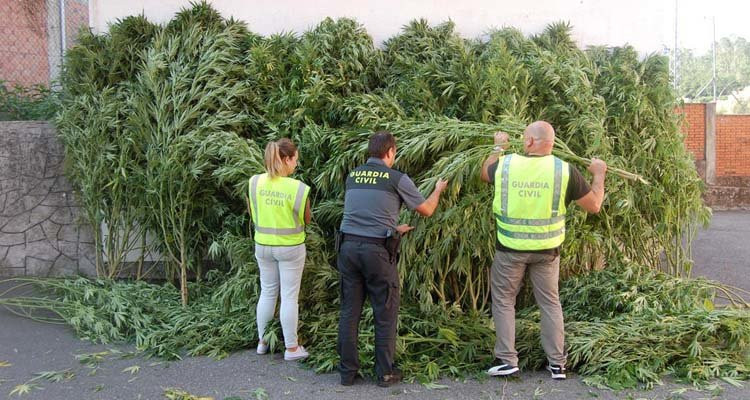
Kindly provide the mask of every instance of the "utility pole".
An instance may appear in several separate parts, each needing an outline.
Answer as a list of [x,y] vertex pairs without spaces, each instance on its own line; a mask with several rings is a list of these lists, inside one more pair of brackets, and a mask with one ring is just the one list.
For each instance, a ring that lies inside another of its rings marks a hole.
[[713,89],[713,101],[716,102],[717,100],[717,92],[716,69],[716,46],[715,23],[715,15],[712,19],[713,23],[713,39],[712,43],[713,55],[713,75],[712,79]]
[[678,81],[678,21],[678,0],[675,0],[675,11],[674,30],[673,65],[673,88],[677,91]]
[[67,43],[66,42],[66,25],[65,4],[65,0],[59,0],[59,10],[60,26],[60,30],[61,62],[61,66],[64,60],[64,55],[66,48]]

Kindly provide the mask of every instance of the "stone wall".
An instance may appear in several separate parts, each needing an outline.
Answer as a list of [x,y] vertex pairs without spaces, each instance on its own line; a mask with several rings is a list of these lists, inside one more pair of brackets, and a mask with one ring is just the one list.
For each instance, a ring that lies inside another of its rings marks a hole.
[[0,122],[0,276],[17,276],[21,275],[52,276],[78,274],[95,276],[93,238],[89,226],[80,226],[80,208],[76,205],[71,185],[63,175],[63,149],[53,126],[49,122],[21,121],[17,122]]

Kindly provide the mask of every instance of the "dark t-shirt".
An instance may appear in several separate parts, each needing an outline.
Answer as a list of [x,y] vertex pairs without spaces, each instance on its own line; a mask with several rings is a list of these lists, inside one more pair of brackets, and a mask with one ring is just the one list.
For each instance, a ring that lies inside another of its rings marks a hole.
[[[571,164],[569,164],[569,178],[565,198],[566,205],[573,201],[579,200],[591,191],[591,187],[577,168]],[[490,183],[495,184],[495,176],[498,166],[499,161],[496,161],[488,167],[488,172]],[[552,249],[548,249],[532,251],[526,250],[522,252],[558,254],[559,252],[559,248]],[[521,252],[521,251],[505,247],[496,239],[496,249],[501,251],[514,252]]]
[[344,213],[340,229],[344,233],[361,236],[380,238],[386,238],[389,230],[395,232],[400,209],[403,202],[410,209],[414,209],[423,203],[425,199],[408,175],[387,167],[382,160],[375,158],[369,158],[366,164],[355,169],[347,176],[344,206]]

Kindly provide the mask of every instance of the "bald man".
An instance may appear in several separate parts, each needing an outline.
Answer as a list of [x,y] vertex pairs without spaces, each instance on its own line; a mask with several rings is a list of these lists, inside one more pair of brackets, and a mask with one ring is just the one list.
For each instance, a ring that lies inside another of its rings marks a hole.
[[566,207],[572,200],[589,213],[599,213],[604,195],[604,183],[607,166],[603,161],[594,158],[588,170],[593,176],[591,184],[587,183],[578,169],[552,155],[555,133],[553,127],[545,121],[535,121],[524,130],[524,154],[511,154],[501,155],[508,142],[508,135],[503,132],[495,133],[495,149],[481,167],[481,180],[494,184],[493,210],[496,223],[496,250],[491,271],[492,312],[496,333],[494,352],[495,360],[487,372],[491,376],[508,376],[518,372],[518,357],[515,348],[515,300],[527,271],[532,282],[534,297],[541,310],[541,342],[548,359],[548,369],[553,379],[566,379],[566,353],[564,347],[564,322],[558,291],[559,265],[559,247],[564,240]]

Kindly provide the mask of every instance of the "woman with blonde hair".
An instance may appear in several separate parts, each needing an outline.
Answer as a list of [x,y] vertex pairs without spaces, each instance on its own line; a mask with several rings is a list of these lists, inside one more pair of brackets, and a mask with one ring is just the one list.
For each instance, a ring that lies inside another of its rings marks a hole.
[[280,317],[286,350],[284,356],[285,360],[299,360],[309,356],[308,352],[298,342],[297,332],[298,322],[298,298],[306,254],[304,226],[310,223],[311,213],[308,198],[310,188],[300,181],[289,177],[297,167],[298,153],[297,148],[291,140],[284,138],[277,141],[270,141],[266,147],[264,157],[266,173],[253,176],[249,181],[249,194],[250,212],[254,227],[255,256],[260,270],[261,292],[258,302],[256,313],[259,338],[257,353],[264,354],[268,352],[268,344],[263,341],[266,327],[274,315],[277,297],[281,293]]

